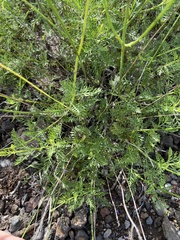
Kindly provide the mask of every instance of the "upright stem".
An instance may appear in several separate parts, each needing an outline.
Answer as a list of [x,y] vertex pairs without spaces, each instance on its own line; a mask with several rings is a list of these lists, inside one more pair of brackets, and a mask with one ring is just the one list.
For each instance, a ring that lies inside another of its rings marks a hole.
[[121,91],[122,76],[123,74],[124,60],[125,49],[126,47],[125,45],[126,35],[128,23],[129,11],[130,10],[129,6],[130,8],[129,4],[130,0],[128,0],[127,3],[125,12],[124,25],[123,23],[122,39],[121,52],[120,63],[120,67],[119,71],[120,75],[119,87],[118,91],[119,89],[119,95]]
[[157,17],[149,26],[142,34],[141,36],[134,41],[131,42],[127,44],[124,45],[127,47],[131,47],[138,43],[140,41],[146,36],[147,36],[147,35],[157,23],[165,14],[170,8],[172,5],[176,0],[169,0],[171,1],[167,1],[167,3],[163,10],[160,13]]
[[82,30],[81,38],[78,50],[75,61],[74,73],[73,88],[74,90],[71,103],[72,105],[74,102],[74,101],[76,94],[76,86],[77,74],[79,62],[79,56],[80,56],[83,45],[84,40],[85,36],[85,32],[87,23],[87,19],[88,15],[89,5],[91,0],[87,0],[86,2],[85,9],[84,17],[84,21],[83,25]]

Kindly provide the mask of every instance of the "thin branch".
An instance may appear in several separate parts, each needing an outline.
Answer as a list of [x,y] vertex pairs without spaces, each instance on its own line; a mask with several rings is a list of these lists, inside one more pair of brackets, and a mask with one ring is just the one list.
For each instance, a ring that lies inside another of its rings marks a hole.
[[119,228],[120,224],[119,219],[118,220],[117,210],[114,202],[112,196],[111,191],[107,177],[106,176],[106,180],[108,187],[109,193],[110,199],[111,197],[111,201],[113,205],[116,218],[118,226]]

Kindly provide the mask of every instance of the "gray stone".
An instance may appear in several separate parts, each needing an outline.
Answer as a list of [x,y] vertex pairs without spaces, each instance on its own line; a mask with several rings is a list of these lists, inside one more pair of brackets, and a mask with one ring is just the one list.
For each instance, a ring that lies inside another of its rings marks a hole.
[[4,132],[8,132],[12,131],[12,130],[14,127],[14,123],[9,120],[6,120],[2,122],[1,125],[1,130]]
[[173,148],[174,146],[173,140],[172,136],[165,134],[162,136],[161,142],[164,147]]
[[25,211],[28,213],[32,212],[38,205],[39,199],[38,197],[33,197],[31,198],[30,199],[30,200],[26,202],[25,201],[24,207],[25,205]]
[[110,210],[106,207],[104,207],[100,209],[100,214],[103,218],[108,215],[110,214]]
[[146,220],[144,219],[148,218],[148,216],[149,216],[147,212],[142,212],[141,215],[140,215],[143,220]]
[[153,221],[152,217],[150,215],[146,220],[146,224],[148,225],[152,225]]
[[173,185],[177,186],[178,184],[176,180],[172,180],[171,183]]
[[103,236],[99,233],[97,237],[96,236],[96,240],[103,240]]
[[173,224],[169,221],[168,217],[164,217],[163,224],[162,222],[162,227],[164,235],[164,236],[166,239],[167,240],[178,240],[180,239],[177,232],[176,231],[176,230]]
[[175,213],[175,217],[177,221],[179,226],[180,226],[180,211],[176,210]]
[[178,180],[178,177],[176,175],[172,174],[170,174],[171,179],[174,180]]
[[21,218],[19,218],[21,217],[16,215],[14,216],[10,219],[10,222],[9,231],[12,233],[16,231],[18,231],[22,229],[23,227],[23,222]]
[[112,231],[111,229],[108,229],[104,232],[103,237],[106,239],[111,235]]
[[63,214],[59,219],[58,217],[57,223],[55,236],[55,240],[63,240],[68,236],[68,232],[70,229],[69,224],[70,226],[70,222],[69,217],[65,217]]
[[172,185],[170,183],[166,183],[165,186],[166,189],[170,189]]
[[162,217],[157,217],[154,221],[154,227],[157,228],[161,226],[162,222]]
[[124,225],[125,223],[125,229],[128,229],[129,228],[131,224],[130,225],[130,221],[126,220],[125,219]]
[[73,231],[71,231],[73,230],[69,231],[69,236],[71,240],[74,240],[75,239],[75,235]]
[[161,201],[157,201],[154,205],[154,208],[156,212],[159,216],[164,216],[166,212],[167,206],[166,204]]
[[5,209],[5,201],[4,200],[0,200],[0,213],[3,213]]
[[112,221],[114,220],[113,217],[111,215],[107,215],[105,218],[105,222],[108,223],[114,222]]
[[78,230],[77,234],[75,238],[75,240],[88,240],[89,238],[89,237],[86,232],[82,230]]
[[17,204],[13,204],[11,207],[11,212],[13,215],[17,214],[19,208]]
[[71,227],[74,229],[81,229],[86,224],[87,220],[87,214],[86,210],[82,208],[83,209],[81,209],[75,213],[75,217],[71,220]]
[[3,159],[1,160],[0,161],[0,167],[4,168],[10,166],[12,166],[13,165],[11,161],[8,159]]

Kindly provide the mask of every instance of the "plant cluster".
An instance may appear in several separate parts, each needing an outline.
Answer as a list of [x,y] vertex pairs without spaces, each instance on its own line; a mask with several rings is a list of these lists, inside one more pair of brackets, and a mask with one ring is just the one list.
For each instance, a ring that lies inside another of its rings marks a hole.
[[[1,34],[1,65],[4,69],[0,79],[1,84],[14,86],[10,91],[6,91],[6,107],[0,111],[13,112],[15,121],[23,122],[26,127],[25,134],[28,138],[23,138],[14,130],[12,134],[13,144],[9,147],[0,150],[1,157],[16,153],[17,158],[16,164],[32,160],[30,167],[34,167],[47,182],[47,190],[48,194],[54,193],[54,206],[67,204],[72,208],[80,207],[85,201],[92,209],[103,200],[106,177],[113,182],[115,173],[123,169],[126,173],[132,188],[140,180],[147,184],[149,193],[157,198],[157,190],[164,190],[164,172],[166,171],[179,175],[179,155],[171,151],[167,161],[159,154],[157,147],[160,142],[160,132],[172,132],[179,133],[180,117],[179,53],[180,49],[179,40],[180,33],[179,24],[179,6],[178,1],[118,1],[114,0],[86,1],[58,1],[54,0],[32,1],[23,0],[20,4],[14,1],[4,0],[1,6],[1,21],[5,25],[0,28]],[[48,41],[48,36],[58,40],[58,47],[55,52],[46,46],[53,47]],[[42,79],[48,81],[49,86],[43,89]],[[64,71],[64,76],[58,76],[58,70]],[[30,116],[29,120],[22,116]]]

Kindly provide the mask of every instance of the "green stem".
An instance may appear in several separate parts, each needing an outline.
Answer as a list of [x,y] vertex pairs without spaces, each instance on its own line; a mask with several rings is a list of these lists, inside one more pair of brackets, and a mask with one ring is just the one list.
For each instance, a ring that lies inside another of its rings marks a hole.
[[107,1],[105,0],[103,0],[103,3],[105,10],[108,23],[112,31],[115,36],[115,38],[119,41],[120,45],[123,45],[124,44],[122,39],[120,38],[118,34],[114,28],[109,14],[107,6]]
[[8,67],[1,63],[0,62],[0,67],[1,67],[6,70],[13,74],[22,80],[27,83],[32,87],[47,97],[57,103],[61,106],[65,108],[65,109],[70,111],[74,113],[74,112],[71,108],[67,106],[63,103],[54,98],[45,92],[41,89],[39,88],[34,84],[28,80],[18,73],[14,71]]
[[[148,65],[149,66],[155,58],[156,56],[157,58],[157,54],[161,48],[167,38],[170,34],[174,27],[177,23],[179,21],[180,15],[179,15],[174,22],[172,26],[169,30],[168,32],[162,41],[158,48],[149,62]],[[171,49],[170,51],[174,50],[175,49]],[[178,47],[177,48],[178,50]],[[167,52],[166,53],[167,55]]]
[[171,0],[161,12],[157,17],[149,26],[144,32],[141,36],[134,41],[131,42],[127,44],[125,44],[125,47],[131,47],[138,43],[140,41],[146,36],[147,36],[147,35],[157,23],[165,14],[170,8],[171,6],[176,0]]
[[121,83],[123,72],[124,62],[125,46],[125,41],[127,29],[128,24],[128,20],[130,7],[130,1],[128,0],[127,3],[126,8],[124,21],[122,35],[122,42],[123,44],[121,46],[121,51],[120,66],[119,72],[120,74],[119,91],[119,96],[120,94],[121,87]]
[[75,61],[74,73],[73,88],[74,90],[71,103],[72,105],[74,102],[74,101],[76,94],[76,88],[77,74],[79,62],[79,57],[81,53],[84,41],[86,28],[87,23],[87,19],[88,15],[89,5],[91,0],[87,0],[86,2],[85,9],[84,18],[84,22],[82,27],[82,31],[81,38],[78,50]]

